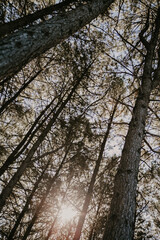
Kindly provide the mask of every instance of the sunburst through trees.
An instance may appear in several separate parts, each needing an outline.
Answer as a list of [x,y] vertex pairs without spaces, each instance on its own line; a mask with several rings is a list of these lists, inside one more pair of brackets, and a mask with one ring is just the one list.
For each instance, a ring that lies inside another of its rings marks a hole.
[[122,0],[64,0],[60,1],[42,0],[38,1],[24,0],[9,0],[0,2],[0,96],[1,100],[0,113],[0,154],[1,158],[0,169],[0,207],[1,211],[0,220],[0,239],[5,240],[108,240],[158,240],[160,235],[160,207],[159,200],[160,164],[159,160],[160,152],[159,142],[160,138],[160,47],[159,43],[160,29],[160,8],[159,1],[147,0],[142,1]]

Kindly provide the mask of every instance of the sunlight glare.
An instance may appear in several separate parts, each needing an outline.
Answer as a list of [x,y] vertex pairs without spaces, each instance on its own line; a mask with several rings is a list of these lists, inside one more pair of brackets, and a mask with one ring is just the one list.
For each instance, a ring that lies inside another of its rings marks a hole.
[[66,222],[70,221],[75,217],[77,213],[75,209],[71,206],[67,205],[64,205],[61,209],[60,217],[61,221]]

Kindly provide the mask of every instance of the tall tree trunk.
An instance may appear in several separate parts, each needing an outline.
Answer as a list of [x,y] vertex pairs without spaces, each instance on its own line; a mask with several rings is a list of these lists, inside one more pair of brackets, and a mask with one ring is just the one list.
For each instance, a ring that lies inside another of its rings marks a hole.
[[101,193],[100,194],[100,199],[98,203],[97,209],[94,217],[93,224],[91,227],[90,233],[88,239],[89,240],[94,240],[96,235],[95,227],[96,227],[97,222],[97,218],[99,214],[99,212],[103,198],[103,195],[106,188],[106,185],[104,185]]
[[[135,221],[136,203],[136,189],[137,185],[138,171],[140,159],[141,147],[144,133],[150,94],[152,90],[154,79],[152,81],[152,67],[153,59],[155,52],[155,48],[157,43],[160,25],[160,9],[159,7],[157,17],[155,23],[155,29],[153,33],[149,44],[144,38],[145,37],[140,36],[142,43],[145,45],[147,52],[143,71],[142,82],[136,102],[133,111],[131,122],[130,121],[128,132],[126,137],[121,159],[115,179],[114,185],[113,196],[111,203],[110,212],[106,225],[105,232],[102,240],[133,240],[134,234]],[[141,30],[142,36],[147,29],[146,30],[144,27],[145,31]]]
[[43,71],[41,70],[40,70],[33,76],[23,85],[22,86],[11,98],[4,102],[0,108],[0,115],[9,105],[9,104],[13,103],[14,100],[20,95],[23,90],[24,92],[25,87],[26,89],[28,85]]
[[69,151],[71,146],[71,143],[68,148],[67,147],[66,152],[64,156],[60,165],[51,181],[49,182],[46,190],[34,214],[26,230],[22,239],[22,240],[26,240],[29,235],[34,224],[37,219],[42,208],[51,189],[61,170],[64,164]]
[[25,135],[23,139],[21,141],[9,156],[5,162],[0,169],[0,176],[7,170],[8,166],[12,164],[23,152],[27,147],[28,146],[35,135],[36,132],[42,127],[44,122],[47,120],[51,113],[53,113],[57,106],[48,114],[45,117],[39,124],[39,122],[44,115],[54,102],[55,98],[44,108],[46,109],[42,110],[38,117],[36,119],[31,127]]
[[60,205],[59,203],[59,207],[58,207],[56,215],[53,222],[52,223],[48,233],[45,239],[45,240],[49,240],[49,239],[51,236],[54,229],[54,227],[56,223],[57,219],[59,215],[64,201],[66,197],[67,191],[70,185],[73,175],[71,173],[71,175],[67,184],[67,188],[65,192],[64,192],[62,196],[63,196]]
[[11,179],[7,185],[3,190],[0,196],[0,211],[1,211],[4,205],[6,200],[10,194],[13,188],[24,172],[30,163],[34,154],[49,132],[51,128],[55,122],[57,118],[70,100],[75,92],[79,84],[88,71],[89,66],[88,68],[84,70],[81,77],[78,78],[75,84],[65,100],[62,103],[57,110],[53,116],[49,121],[47,125],[40,135],[35,143],[34,143],[27,156],[20,166],[17,171]]
[[96,179],[99,169],[101,161],[102,161],[103,154],[105,147],[106,142],[108,138],[111,128],[111,126],[115,112],[117,107],[118,101],[117,101],[115,105],[108,124],[107,130],[104,136],[103,143],[102,141],[101,147],[98,158],[96,162],[96,163],[91,180],[86,196],[83,206],[81,214],[79,218],[79,220],[76,229],[75,233],[74,238],[73,240],[79,240],[80,238],[81,233],[87,212],[92,196],[93,192],[93,189]]
[[4,78],[15,73],[21,69],[26,64],[33,59],[46,51],[51,48],[55,46],[89,23],[100,14],[105,12],[114,0],[93,0],[91,1],[87,1],[87,3],[63,14],[59,14],[51,19],[44,21],[44,22],[13,33],[8,36],[4,38],[0,41],[0,79]]
[[37,190],[38,186],[43,178],[44,175],[51,161],[52,160],[49,160],[42,173],[39,177],[35,184],[34,185],[34,186],[29,196],[28,197],[26,202],[23,208],[23,209],[17,218],[17,219],[8,237],[8,239],[13,240],[14,240],[14,235],[21,221],[25,214],[28,209],[29,204],[30,204],[32,199],[34,195],[36,190]]
[[[51,58],[46,64],[43,68],[43,69],[40,68],[35,74],[34,72],[34,75],[30,77],[30,79],[24,83],[16,93],[10,98],[1,105],[0,110],[0,114],[12,103],[13,103],[14,100],[25,90],[32,81],[36,79],[36,77],[40,75],[40,72],[41,74],[43,70],[45,72],[46,67],[51,63],[53,59]],[[35,70],[33,71],[35,72]]]
[[57,4],[51,5],[50,6],[27,15],[23,17],[17,19],[13,21],[8,22],[3,24],[0,24],[0,37],[1,37],[14,31],[27,25],[29,25],[35,21],[39,19],[43,19],[46,15],[52,14],[55,10],[56,11],[62,10],[61,11],[69,5],[69,4],[74,2],[74,0],[66,0]]

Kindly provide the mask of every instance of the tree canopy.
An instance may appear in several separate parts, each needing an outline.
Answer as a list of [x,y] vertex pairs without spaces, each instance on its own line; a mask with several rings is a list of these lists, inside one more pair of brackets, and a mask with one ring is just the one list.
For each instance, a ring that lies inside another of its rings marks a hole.
[[0,112],[0,154],[1,158],[0,169],[0,211],[1,224],[0,235],[1,240],[21,239],[40,240],[140,240],[145,239],[158,240],[160,233],[160,197],[159,193],[160,171],[160,47],[160,1],[146,0],[141,1],[131,0],[64,0],[60,1],[50,0],[6,0],[0,3],[0,95],[1,99]]

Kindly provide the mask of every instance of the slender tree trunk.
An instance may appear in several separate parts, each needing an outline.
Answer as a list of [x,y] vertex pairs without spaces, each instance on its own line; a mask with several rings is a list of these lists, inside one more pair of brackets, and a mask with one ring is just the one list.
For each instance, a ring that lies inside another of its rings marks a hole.
[[0,212],[1,210],[5,204],[6,199],[7,199],[11,192],[13,188],[24,172],[30,163],[34,154],[49,132],[51,128],[55,122],[57,118],[70,100],[78,86],[81,81],[86,74],[86,73],[88,69],[86,70],[85,70],[81,77],[79,78],[78,79],[67,97],[62,103],[53,116],[49,121],[47,125],[41,134],[38,138],[36,142],[34,143],[27,156],[20,166],[17,171],[11,179],[8,184],[3,190],[0,196]]
[[13,102],[20,94],[25,88],[27,88],[28,85],[43,71],[41,70],[40,70],[26,82],[14,95],[14,96],[9,99],[3,104],[2,105],[0,109],[0,115],[9,105],[9,104],[13,103]]
[[4,38],[0,41],[0,79],[2,79],[17,72],[26,64],[33,59],[46,51],[51,48],[55,46],[89,23],[94,19],[100,14],[105,12],[114,0],[94,0],[86,2],[88,3],[80,6],[75,9],[70,11],[63,14],[59,14],[51,19],[44,21],[44,22],[13,33],[8,36]]
[[71,144],[70,144],[67,150],[66,151],[66,152],[60,165],[51,181],[48,184],[48,186],[45,193],[44,193],[42,198],[35,212],[33,217],[30,222],[26,230],[22,239],[22,240],[26,240],[29,235],[34,224],[37,219],[42,208],[51,189],[57,177],[65,162],[67,156],[70,149]]
[[61,204],[59,204],[59,208],[57,209],[57,213],[54,219],[53,223],[52,223],[46,238],[45,239],[45,240],[49,240],[49,239],[51,236],[56,222],[61,209],[61,207],[65,199],[67,192],[68,189],[70,185],[73,175],[71,175],[70,179],[69,177],[69,182],[68,182],[66,191],[64,192],[62,196],[63,196],[62,201],[61,199]]
[[[66,94],[65,92],[61,98],[61,99],[51,111],[44,117],[44,116],[44,115],[47,111],[52,105],[54,101],[55,101],[57,97],[54,98],[39,115],[36,119],[31,127],[25,135],[21,142],[20,142],[7,159],[0,169],[0,176],[7,170],[8,166],[12,164],[25,150],[31,142],[31,141],[35,135],[38,131],[52,114],[54,114],[54,113],[60,104],[62,104],[62,101]],[[92,64],[91,62],[91,65],[86,68],[82,74],[81,78],[80,76],[80,81],[81,81]],[[42,118],[43,117],[45,118],[42,120],[41,120]],[[40,119],[41,121],[40,123],[39,124]]]
[[106,188],[106,186],[104,185],[102,190],[100,199],[98,204],[96,213],[93,221],[93,225],[92,225],[88,239],[89,240],[94,240],[95,239],[95,235],[96,235],[95,229],[97,222],[97,218],[99,214],[99,212],[103,198],[103,195]]
[[150,94],[152,90],[153,83],[152,76],[152,67],[153,59],[155,52],[155,48],[157,43],[160,25],[160,9],[159,7],[157,17],[155,23],[155,30],[152,35],[150,43],[148,43],[141,35],[141,41],[146,45],[147,53],[145,59],[145,63],[143,71],[142,82],[133,112],[132,118],[129,127],[125,142],[119,167],[117,173],[115,177],[113,197],[111,202],[110,213],[106,225],[105,234],[104,232],[103,240],[133,240],[134,234],[135,221],[136,203],[136,192],[138,173],[140,158],[141,147],[144,133]]
[[[15,96],[13,96],[2,104],[0,108],[0,114],[12,103],[13,103],[14,100],[24,91],[33,80],[35,80],[37,76],[39,76],[42,71],[46,72],[45,71],[46,67],[51,63],[53,59],[51,58],[46,64],[43,68],[44,69],[39,69],[34,75],[30,77],[30,79],[23,84],[20,88],[14,95]],[[35,70],[34,71],[35,73]]]
[[[12,164],[23,152],[27,147],[28,145],[31,141],[35,135],[35,134],[40,128],[43,124],[48,118],[53,111],[49,111],[51,112],[43,119],[41,123],[39,123],[40,120],[51,106],[53,103],[55,99],[56,98],[54,98],[39,115],[36,119],[31,127],[25,135],[21,142],[20,142],[7,159],[0,169],[0,176],[7,170],[8,166]],[[55,107],[54,110],[56,109]],[[57,105],[56,106],[57,108]]]
[[40,183],[49,165],[51,160],[49,160],[42,173],[39,177],[35,184],[34,185],[34,186],[29,196],[30,197],[28,197],[23,209],[19,215],[10,233],[8,237],[9,240],[14,240],[14,235],[21,221],[25,214],[28,209],[29,204],[30,204],[34,194],[35,194],[36,189],[37,191],[38,186]]
[[79,220],[76,229],[75,233],[74,238],[73,240],[79,240],[80,238],[81,233],[87,212],[92,196],[93,192],[93,188],[96,180],[97,175],[99,170],[100,164],[102,160],[103,154],[105,147],[106,142],[108,138],[111,128],[111,126],[115,112],[117,107],[118,101],[117,101],[114,107],[111,117],[110,117],[108,125],[107,130],[104,136],[103,143],[102,141],[100,152],[97,160],[96,163],[91,180],[85,200],[83,206],[81,214],[79,218]]

